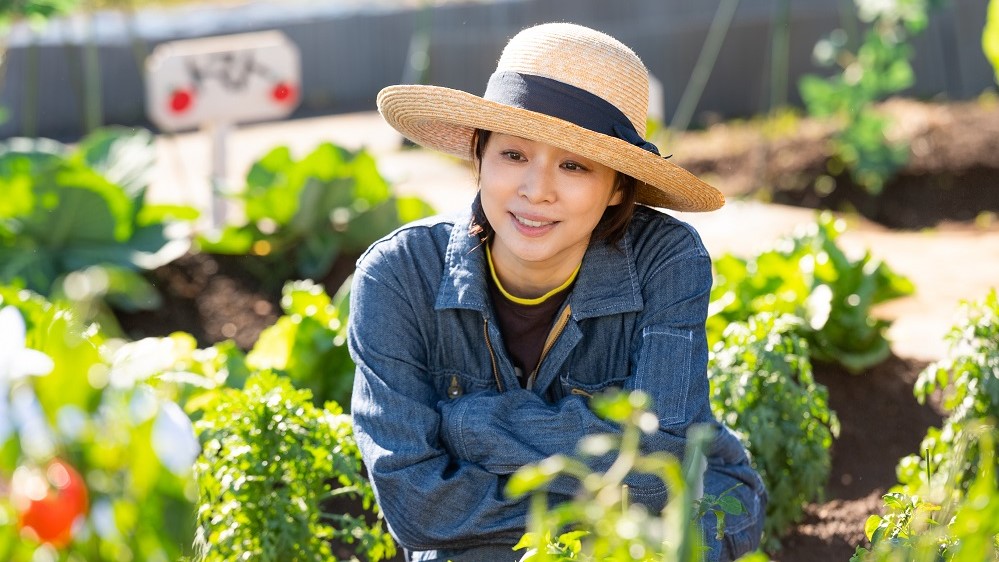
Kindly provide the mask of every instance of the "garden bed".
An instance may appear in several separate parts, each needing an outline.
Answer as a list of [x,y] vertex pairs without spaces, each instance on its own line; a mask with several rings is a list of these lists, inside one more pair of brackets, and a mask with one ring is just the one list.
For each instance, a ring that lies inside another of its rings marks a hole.
[[[899,458],[916,452],[928,426],[939,426],[942,418],[930,405],[919,405],[912,394],[913,382],[926,363],[893,356],[865,372],[853,375],[836,365],[820,363],[814,365],[816,380],[829,388],[829,406],[840,417],[841,431],[832,448],[832,465],[825,501],[809,504],[804,520],[783,540],[783,549],[769,554],[778,562],[846,561],[863,539],[863,526],[868,515],[879,512],[882,494],[897,481],[894,470]],[[241,347],[249,348],[263,329],[274,323],[280,312],[278,292],[265,290],[238,262],[239,258],[204,255],[189,255],[155,271],[150,276],[165,296],[166,305],[153,312],[121,316],[122,325],[133,337],[163,335],[179,328],[192,333],[203,347],[225,339],[234,339]],[[327,292],[335,292],[345,275],[347,260],[341,260],[335,273],[326,280]]]
[[[893,134],[909,143],[913,159],[876,198],[857,186],[845,172],[837,171],[825,155],[831,129],[828,125],[796,117],[786,123],[719,124],[704,131],[687,134],[677,142],[684,145],[682,164],[717,185],[730,197],[749,196],[806,207],[856,211],[863,216],[891,228],[916,229],[945,226],[960,229],[996,228],[994,217],[999,210],[999,106],[989,100],[955,104],[940,104],[895,100],[881,106],[899,123]],[[901,457],[916,453],[928,427],[940,425],[942,417],[933,405],[918,405],[912,393],[913,383],[926,362],[894,356],[862,373],[852,374],[833,364],[815,364],[815,379],[829,389],[829,405],[838,415],[842,429],[832,448],[832,467],[824,501],[809,504],[804,518],[783,541],[783,549],[769,554],[779,562],[847,560],[858,544],[864,543],[864,522],[869,515],[881,511],[881,495],[897,482],[895,467]],[[164,305],[153,311],[118,316],[129,337],[161,336],[177,330],[190,332],[202,347],[229,338],[246,350],[280,315],[280,287],[264,287],[253,273],[253,258],[192,253],[146,275],[164,297]],[[351,272],[356,255],[339,259],[323,284],[331,295]]]

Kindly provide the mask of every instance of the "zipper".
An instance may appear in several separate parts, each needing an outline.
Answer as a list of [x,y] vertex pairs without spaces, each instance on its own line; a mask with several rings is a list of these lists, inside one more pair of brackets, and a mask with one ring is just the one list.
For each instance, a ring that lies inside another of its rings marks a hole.
[[499,392],[503,392],[504,388],[499,374],[496,357],[491,342],[488,331],[488,318],[484,318],[484,332],[485,340],[490,356],[493,372]]
[[537,365],[528,378],[526,386],[528,390],[532,389],[538,373],[547,355],[567,325],[571,314],[571,307],[567,304],[552,329],[547,338]]

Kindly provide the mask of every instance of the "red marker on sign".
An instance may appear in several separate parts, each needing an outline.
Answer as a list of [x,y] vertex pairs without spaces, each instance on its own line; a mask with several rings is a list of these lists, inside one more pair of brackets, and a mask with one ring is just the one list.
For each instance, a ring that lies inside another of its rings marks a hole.
[[170,108],[173,113],[181,113],[189,109],[193,101],[193,96],[190,91],[182,88],[180,88],[173,91],[170,98]]
[[284,102],[294,101],[296,97],[296,87],[285,82],[280,82],[272,89],[272,97],[275,101],[283,103]]

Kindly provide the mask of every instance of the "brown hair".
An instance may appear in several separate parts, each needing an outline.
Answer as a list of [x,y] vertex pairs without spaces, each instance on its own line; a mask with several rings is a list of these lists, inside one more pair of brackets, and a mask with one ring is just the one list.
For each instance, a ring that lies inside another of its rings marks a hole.
[[[615,245],[623,238],[634,212],[637,195],[638,180],[618,171],[615,178],[614,190],[623,192],[621,203],[608,207],[593,232],[593,239],[602,240],[611,245]],[[483,241],[492,236],[494,232],[486,217],[481,204],[481,195],[477,194],[472,204],[472,218],[469,228],[469,235],[478,235]],[[472,136],[471,148],[473,167],[476,183],[478,183],[481,170],[482,155],[492,131],[477,128]]]

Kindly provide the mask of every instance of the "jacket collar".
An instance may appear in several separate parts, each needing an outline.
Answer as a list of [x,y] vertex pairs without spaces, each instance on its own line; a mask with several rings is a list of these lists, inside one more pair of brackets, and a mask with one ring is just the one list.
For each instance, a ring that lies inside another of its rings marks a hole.
[[[592,243],[584,256],[582,265],[569,299],[575,320],[593,317],[639,311],[644,305],[635,267],[630,239],[627,235],[616,247],[600,242]],[[469,213],[463,213],[453,224],[444,259],[444,269],[435,309],[462,308],[477,310],[488,317],[492,316],[487,286],[488,272],[484,248],[479,238],[468,234],[468,228],[471,218]]]

